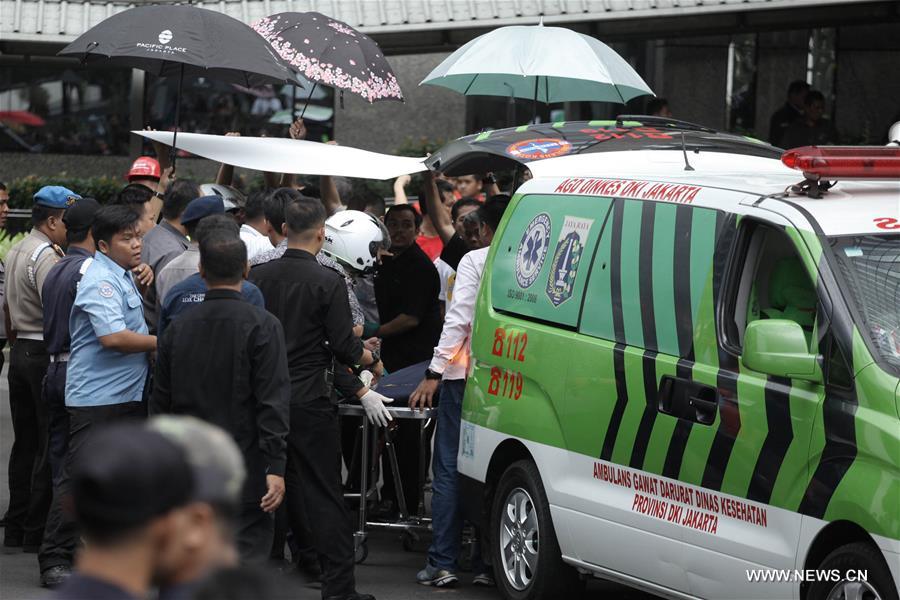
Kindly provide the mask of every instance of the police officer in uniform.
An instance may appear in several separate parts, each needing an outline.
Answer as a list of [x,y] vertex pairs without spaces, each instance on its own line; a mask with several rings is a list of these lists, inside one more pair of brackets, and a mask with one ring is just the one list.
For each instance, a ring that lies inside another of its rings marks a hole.
[[[93,260],[95,245],[90,230],[101,204],[92,198],[83,198],[67,211],[63,219],[67,229],[66,236],[68,244],[65,257],[52,267],[44,282],[42,294],[44,307],[44,337],[50,362],[43,384],[42,397],[49,414],[49,442],[48,459],[54,484],[54,495],[68,440],[69,419],[65,404],[65,386],[70,347],[69,319],[80,279]],[[58,530],[62,516],[60,503],[54,500],[51,504],[43,541],[38,556],[42,586],[55,587],[70,573],[75,543],[75,539],[59,539]]]
[[[146,417],[146,405],[143,398],[148,371],[148,353],[156,349],[156,337],[147,334],[135,270],[139,266],[141,246],[140,215],[127,206],[103,206],[94,216],[90,233],[98,249],[81,277],[72,307],[69,324],[71,354],[67,366],[64,396],[70,424],[65,457],[55,486],[53,516],[58,515],[56,504],[69,505],[72,497],[71,470],[98,429],[114,422]],[[42,582],[49,586],[60,582],[65,576],[65,566],[71,562],[80,533],[70,515],[62,513],[62,518],[53,520],[41,552]]]
[[8,547],[24,546],[26,551],[36,552],[40,545],[51,496],[50,470],[47,460],[49,417],[41,398],[42,381],[47,370],[49,359],[43,337],[42,287],[49,271],[63,255],[60,245],[65,243],[66,228],[62,215],[81,197],[70,190],[59,186],[45,186],[35,194],[32,212],[33,229],[23,240],[13,246],[8,253],[5,295],[12,330],[7,333],[12,343],[8,379],[14,438],[10,456],[9,475],[10,502],[5,531],[4,545]]

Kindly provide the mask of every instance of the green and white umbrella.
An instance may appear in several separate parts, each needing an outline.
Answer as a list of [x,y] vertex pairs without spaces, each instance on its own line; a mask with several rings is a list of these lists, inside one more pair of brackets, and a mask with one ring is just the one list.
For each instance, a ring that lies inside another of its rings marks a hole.
[[421,83],[446,87],[466,95],[488,95],[531,99],[537,102],[550,103],[570,101],[599,101],[623,103],[641,95],[653,95],[652,91],[627,61],[608,46],[596,39],[565,28],[540,26],[511,26],[499,28],[472,40],[453,53],[428,75]]

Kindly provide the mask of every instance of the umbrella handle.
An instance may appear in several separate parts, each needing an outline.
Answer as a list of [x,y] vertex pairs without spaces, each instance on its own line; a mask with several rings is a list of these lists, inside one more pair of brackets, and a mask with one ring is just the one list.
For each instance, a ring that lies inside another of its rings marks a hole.
[[305,104],[299,118],[302,119],[305,113],[305,111],[308,106],[311,99],[311,97],[314,93],[318,82],[314,82],[314,84],[308,96]]
[[99,42],[95,41],[91,41],[86,47],[82,57],[81,62],[82,67],[86,63],[89,52],[99,45]]
[[176,168],[177,150],[176,146],[178,129],[180,125],[180,105],[182,92],[184,72],[184,63],[181,63],[179,74],[179,79],[176,97],[175,128],[174,130],[172,147],[170,153],[170,164],[172,171],[174,175]]

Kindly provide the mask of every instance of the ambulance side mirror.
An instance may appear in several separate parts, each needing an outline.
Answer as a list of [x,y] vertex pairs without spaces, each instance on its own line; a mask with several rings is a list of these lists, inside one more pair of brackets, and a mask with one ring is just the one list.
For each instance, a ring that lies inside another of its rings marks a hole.
[[745,331],[742,359],[742,364],[749,369],[774,376],[798,379],[815,383],[823,383],[822,357],[809,352],[808,342],[801,326],[793,321],[785,319],[764,319],[750,322]]

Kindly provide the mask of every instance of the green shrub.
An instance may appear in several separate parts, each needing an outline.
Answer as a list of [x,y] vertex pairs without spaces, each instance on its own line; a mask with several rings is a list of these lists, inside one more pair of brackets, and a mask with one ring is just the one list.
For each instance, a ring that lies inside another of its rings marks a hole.
[[59,177],[29,176],[7,182],[9,188],[10,208],[31,209],[34,195],[41,187],[48,185],[61,185],[84,197],[93,197],[101,203],[111,202],[124,184],[121,179],[106,177],[78,178],[63,174]]
[[395,151],[395,155],[413,157],[422,157],[434,153],[444,145],[446,141],[442,139],[431,140],[424,136],[414,139],[410,136],[405,139],[403,144]]
[[13,236],[10,236],[6,231],[0,230],[0,260],[5,261],[8,252],[12,245],[13,245],[25,237],[26,233],[23,232]]

